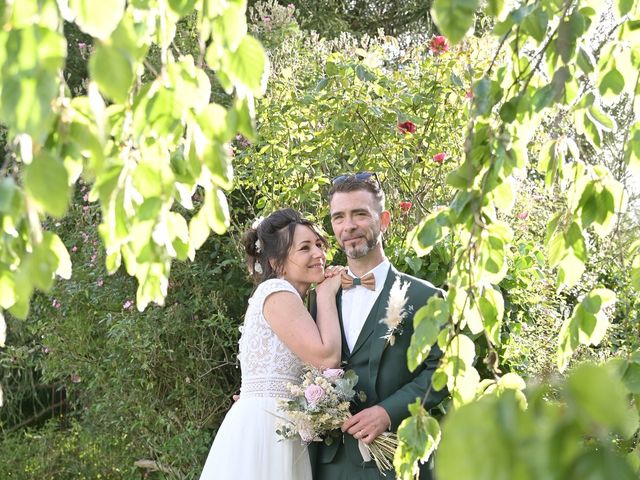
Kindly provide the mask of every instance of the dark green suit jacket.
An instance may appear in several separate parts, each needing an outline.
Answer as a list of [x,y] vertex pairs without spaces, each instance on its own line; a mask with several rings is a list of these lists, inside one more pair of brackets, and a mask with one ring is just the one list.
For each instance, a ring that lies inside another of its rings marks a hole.
[[[391,430],[396,431],[400,423],[409,416],[408,405],[425,396],[442,352],[435,345],[424,363],[412,373],[407,368],[407,352],[413,331],[413,315],[434,295],[444,296],[444,292],[425,281],[399,272],[391,266],[384,285],[365,322],[353,350],[349,351],[344,334],[341,315],[341,291],[337,298],[342,335],[342,358],[346,369],[354,369],[359,378],[355,391],[364,391],[367,399],[363,402],[356,402],[354,412],[376,405],[382,406],[387,412],[391,420]],[[345,434],[341,439],[328,446],[320,443],[312,444],[310,450],[316,480],[336,480],[344,475],[335,469],[350,471],[344,478],[353,478],[355,473],[357,477],[389,479],[389,474],[385,477],[379,476],[373,461],[364,463],[356,441],[351,435]],[[392,346],[384,337],[387,332],[387,325],[381,321],[385,316],[391,288],[397,277],[409,284],[405,309],[408,313],[402,323],[402,333],[395,333],[395,341]],[[447,395],[446,391],[435,392],[431,390],[424,407],[429,409],[439,404]],[[420,479],[425,480],[431,478],[426,464],[421,470]]]

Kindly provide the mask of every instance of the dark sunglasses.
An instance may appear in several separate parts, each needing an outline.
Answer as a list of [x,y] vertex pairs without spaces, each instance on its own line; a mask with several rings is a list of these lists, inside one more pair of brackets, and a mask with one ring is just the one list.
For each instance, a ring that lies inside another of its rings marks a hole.
[[335,177],[331,180],[332,185],[337,185],[343,183],[349,179],[352,178],[359,181],[369,181],[373,178],[379,189],[381,186],[378,176],[375,172],[358,172],[354,174],[342,174]]

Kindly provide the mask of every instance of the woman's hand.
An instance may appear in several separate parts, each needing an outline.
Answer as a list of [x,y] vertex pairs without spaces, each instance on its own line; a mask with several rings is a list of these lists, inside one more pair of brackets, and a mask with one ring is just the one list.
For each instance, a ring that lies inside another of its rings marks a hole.
[[323,292],[333,295],[337,294],[338,290],[341,285],[341,273],[345,270],[345,266],[330,266],[325,268],[325,280],[318,284],[316,288],[318,293]]

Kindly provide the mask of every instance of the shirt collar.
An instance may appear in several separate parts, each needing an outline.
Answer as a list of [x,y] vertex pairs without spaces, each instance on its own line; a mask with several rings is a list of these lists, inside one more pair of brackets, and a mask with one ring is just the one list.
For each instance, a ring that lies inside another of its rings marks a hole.
[[[373,273],[375,278],[375,284],[376,286],[375,291],[380,291],[384,286],[389,271],[390,265],[390,261],[385,257],[383,261],[371,270],[363,275],[363,276],[369,273]],[[353,273],[349,267],[347,271],[350,276],[355,277],[357,276]]]

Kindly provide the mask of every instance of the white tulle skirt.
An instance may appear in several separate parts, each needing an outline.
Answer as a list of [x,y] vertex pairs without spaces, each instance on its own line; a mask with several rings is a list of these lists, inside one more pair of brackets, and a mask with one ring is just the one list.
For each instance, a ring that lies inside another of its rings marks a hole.
[[217,433],[205,464],[200,480],[311,480],[311,469],[307,447],[298,440],[282,440],[275,433],[279,422],[276,399],[269,397],[258,397],[250,396],[241,398],[231,407]]

